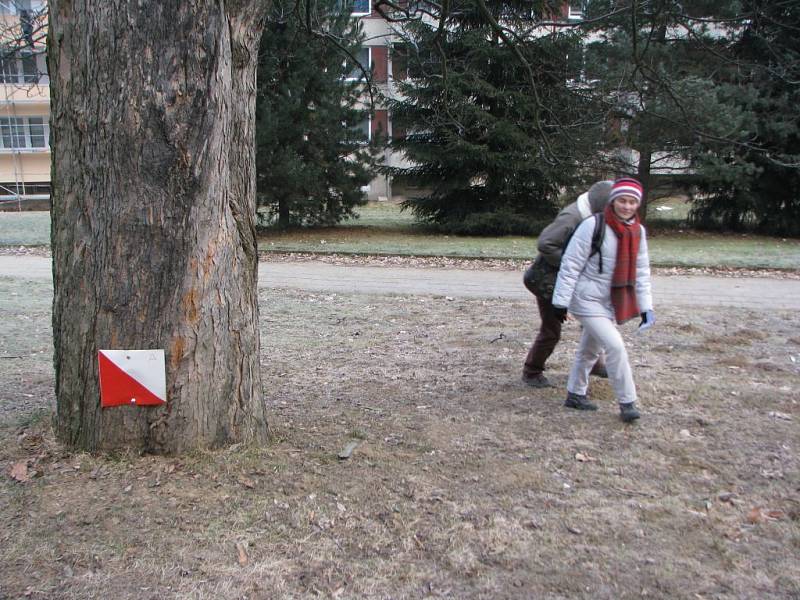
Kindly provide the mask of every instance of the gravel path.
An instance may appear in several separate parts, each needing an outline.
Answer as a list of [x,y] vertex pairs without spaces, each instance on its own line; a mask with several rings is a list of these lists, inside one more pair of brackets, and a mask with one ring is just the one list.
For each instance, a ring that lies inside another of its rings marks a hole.
[[[259,266],[259,287],[294,289],[323,292],[426,295],[480,298],[526,298],[530,296],[521,283],[521,268],[513,270],[486,269],[482,270],[463,268],[459,265],[442,268],[428,268],[416,266],[380,266],[357,264],[335,264],[319,261],[262,261]],[[800,280],[793,278],[772,278],[749,276],[729,277],[689,274],[671,274],[657,273],[653,278],[654,294],[657,305],[672,306],[739,307],[739,308],[800,310]],[[29,255],[0,255],[0,276],[31,280],[51,279],[51,263],[49,257]]]

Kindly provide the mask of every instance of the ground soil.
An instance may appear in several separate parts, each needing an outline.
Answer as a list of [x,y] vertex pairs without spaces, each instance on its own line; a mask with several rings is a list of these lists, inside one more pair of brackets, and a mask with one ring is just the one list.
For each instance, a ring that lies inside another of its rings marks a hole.
[[[49,425],[53,406],[49,285],[0,279],[0,586],[0,598],[493,598],[800,598],[799,408],[800,336],[795,313],[745,310],[660,310],[657,326],[644,337],[625,327],[644,418],[630,427],[619,422],[608,382],[594,379],[589,393],[601,406],[596,414],[563,409],[565,374],[577,343],[578,325],[570,323],[547,372],[557,387],[531,390],[518,380],[535,324],[533,301],[475,300],[436,297],[347,295],[263,290],[261,294],[262,359],[273,441],[266,447],[237,447],[179,457],[142,456],[130,451],[101,456],[71,452],[55,442]],[[348,459],[336,456],[351,442],[358,443]]]

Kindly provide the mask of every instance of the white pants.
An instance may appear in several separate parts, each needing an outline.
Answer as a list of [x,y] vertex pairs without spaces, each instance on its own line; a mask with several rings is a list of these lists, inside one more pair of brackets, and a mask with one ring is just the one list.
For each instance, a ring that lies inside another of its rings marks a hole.
[[619,403],[630,403],[636,401],[636,391],[626,349],[621,335],[614,323],[608,317],[591,317],[577,316],[583,328],[580,342],[567,384],[567,391],[585,396],[588,388],[589,373],[601,352],[605,349],[606,357],[606,366],[610,382]]

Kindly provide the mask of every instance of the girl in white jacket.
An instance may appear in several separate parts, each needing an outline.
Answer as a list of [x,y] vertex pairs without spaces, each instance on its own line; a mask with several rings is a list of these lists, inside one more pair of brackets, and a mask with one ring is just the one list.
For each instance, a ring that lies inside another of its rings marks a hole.
[[636,392],[631,369],[622,337],[615,325],[641,315],[641,328],[649,328],[654,322],[646,232],[637,215],[642,196],[642,186],[636,179],[625,178],[615,181],[609,197],[609,203],[604,212],[605,230],[599,254],[590,256],[595,217],[588,218],[578,227],[564,252],[552,300],[559,318],[566,319],[567,311],[578,319],[583,327],[580,343],[568,380],[565,406],[581,410],[596,410],[597,406],[586,399],[589,373],[601,351],[605,350],[608,375],[618,401],[622,420],[628,422],[638,419],[640,415],[635,405]]

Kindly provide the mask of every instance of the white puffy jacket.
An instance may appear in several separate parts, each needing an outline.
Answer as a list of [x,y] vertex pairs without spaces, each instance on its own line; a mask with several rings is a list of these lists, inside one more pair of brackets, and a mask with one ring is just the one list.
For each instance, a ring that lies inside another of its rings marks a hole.
[[[603,268],[601,273],[599,269],[599,254],[589,257],[591,250],[591,241],[595,225],[595,217],[590,217],[582,222],[576,230],[564,252],[553,295],[552,304],[557,307],[566,307],[571,314],[578,316],[604,316],[614,321],[615,315],[611,299],[611,284],[616,262],[618,239],[612,229],[607,224],[601,248]],[[644,312],[653,309],[649,260],[645,228],[642,227],[641,239],[636,264],[636,277],[635,290],[639,311]]]

